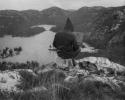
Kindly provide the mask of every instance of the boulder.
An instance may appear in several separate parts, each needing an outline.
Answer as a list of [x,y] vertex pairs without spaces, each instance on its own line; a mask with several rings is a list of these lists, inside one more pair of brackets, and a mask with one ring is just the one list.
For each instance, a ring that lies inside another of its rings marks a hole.
[[78,60],[77,63],[80,62],[88,62],[94,64],[96,66],[98,70],[102,70],[109,69],[109,68],[115,71],[116,72],[125,72],[125,67],[119,64],[115,63],[111,61],[107,58],[101,57],[85,57],[85,58]]

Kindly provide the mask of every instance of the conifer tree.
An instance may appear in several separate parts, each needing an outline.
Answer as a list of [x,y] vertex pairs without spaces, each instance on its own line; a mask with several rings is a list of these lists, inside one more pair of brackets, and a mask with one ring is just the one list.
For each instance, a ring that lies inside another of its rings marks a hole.
[[64,30],[73,32],[74,30],[73,24],[72,23],[70,19],[71,18],[67,18],[66,23],[64,27]]

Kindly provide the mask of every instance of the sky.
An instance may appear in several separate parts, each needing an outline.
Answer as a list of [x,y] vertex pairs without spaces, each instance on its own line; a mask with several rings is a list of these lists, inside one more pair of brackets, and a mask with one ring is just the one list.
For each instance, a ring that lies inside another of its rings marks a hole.
[[0,10],[10,9],[17,10],[22,10],[33,9],[42,10],[50,7],[55,6],[65,9],[79,9],[80,7],[87,6],[104,6],[106,7],[119,6],[125,5],[125,0],[0,0]]

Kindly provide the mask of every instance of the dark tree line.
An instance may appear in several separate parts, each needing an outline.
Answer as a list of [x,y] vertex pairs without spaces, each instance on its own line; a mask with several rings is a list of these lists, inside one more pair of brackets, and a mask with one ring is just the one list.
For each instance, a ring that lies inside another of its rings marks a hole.
[[22,50],[22,47],[16,47],[12,49],[13,48],[5,47],[4,49],[0,50],[0,58],[4,59],[5,58],[12,57],[16,55],[19,55]]
[[0,62],[0,71],[10,70],[17,69],[34,69],[38,67],[39,67],[39,63],[35,61],[28,61],[25,63],[20,63],[16,62],[16,63],[11,62],[7,62],[3,61],[4,62]]

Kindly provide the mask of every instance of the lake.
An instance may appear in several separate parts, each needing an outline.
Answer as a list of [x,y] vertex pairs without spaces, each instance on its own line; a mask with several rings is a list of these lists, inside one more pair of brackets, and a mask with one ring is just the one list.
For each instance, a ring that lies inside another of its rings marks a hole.
[[0,49],[2,49],[6,47],[12,48],[21,46],[23,50],[22,51],[20,54],[20,55],[15,56],[6,58],[7,59],[0,59],[0,61],[4,61],[17,62],[26,62],[27,60],[29,61],[33,61],[31,60],[39,62],[41,64],[45,64],[49,63],[53,61],[55,61],[56,57],[56,54],[55,53],[51,51],[51,52],[48,50],[50,46],[53,42],[53,41],[55,34],[55,33],[49,30],[53,27],[55,26],[51,25],[37,25],[39,26],[34,26],[31,28],[36,27],[41,27],[45,28],[46,31],[43,32],[34,36],[28,37],[19,37],[5,36],[0,38]]
[[[45,31],[34,36],[28,37],[12,37],[11,35],[7,35],[3,37],[0,38],[0,50],[4,49],[6,47],[13,48],[21,46],[22,48],[22,53],[21,51],[20,55],[15,55],[17,56],[10,57],[3,59],[0,58],[0,61],[14,62],[18,62],[22,63],[23,62],[25,63],[27,61],[36,61],[41,64],[39,65],[46,64],[47,64],[51,62],[55,62],[56,60],[57,55],[56,54],[54,51],[49,51],[50,45],[52,46],[53,41],[56,33],[55,33],[49,30],[53,27],[55,27],[55,25],[38,25],[30,27],[33,28],[38,27],[42,27],[46,30]],[[89,46],[88,44],[83,42],[84,48],[81,48],[81,52],[95,53],[98,51],[93,47]]]

